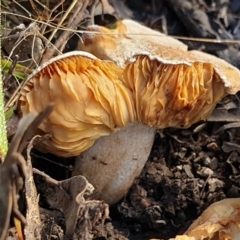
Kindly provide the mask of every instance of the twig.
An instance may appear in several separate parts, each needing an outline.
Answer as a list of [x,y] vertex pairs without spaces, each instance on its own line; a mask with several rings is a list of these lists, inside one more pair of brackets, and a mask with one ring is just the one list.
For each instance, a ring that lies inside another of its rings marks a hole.
[[32,15],[30,12],[19,3],[18,2],[18,1],[13,0],[14,3],[20,8],[27,13],[30,18]]
[[[72,30],[77,28],[78,24],[82,21],[83,17],[83,14],[85,10],[89,3],[89,0],[85,0],[79,12],[73,20],[69,25],[69,28]],[[59,49],[65,43],[72,33],[72,31],[66,30],[65,30],[60,36],[54,45],[55,47],[55,48]],[[53,47],[49,47],[46,52],[45,52],[43,56],[40,64],[41,64],[47,61],[52,58],[55,52],[55,50]]]
[[[62,0],[52,9],[51,10],[49,14],[49,20],[48,18],[47,22],[50,22],[53,14],[60,5],[63,4],[64,0]],[[42,31],[41,31],[44,36],[44,34],[45,30],[46,32],[47,25],[46,24],[42,24],[43,26],[42,27]]]
[[91,24],[94,25],[95,23],[94,19],[94,15],[95,9],[97,5],[99,2],[99,0],[95,0],[92,5],[90,10],[91,18],[91,22],[92,20]]
[[[48,39],[50,43],[51,41],[59,29],[59,28],[65,20],[69,14],[69,11],[70,13],[75,5],[76,5],[77,1],[78,0],[74,0],[71,5],[70,5],[68,9],[61,19],[56,27]],[[81,7],[82,7],[82,3],[83,2],[79,1]]]

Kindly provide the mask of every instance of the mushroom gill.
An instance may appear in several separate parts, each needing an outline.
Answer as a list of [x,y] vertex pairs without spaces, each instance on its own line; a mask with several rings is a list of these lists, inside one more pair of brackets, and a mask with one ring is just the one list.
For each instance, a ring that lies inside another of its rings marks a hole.
[[134,121],[135,117],[135,112],[133,106],[133,100],[130,92],[124,85],[121,80],[122,74],[122,69],[111,62],[103,61],[97,59],[90,54],[78,52],[63,57],[51,60],[49,64],[44,66],[33,73],[27,80],[20,94],[20,98],[18,102],[18,106],[21,115],[25,115],[30,112],[40,113],[50,102],[54,102],[55,108],[48,118],[45,119],[39,128],[44,133],[52,133],[51,139],[43,141],[42,149],[63,157],[74,156],[87,149],[101,136],[105,136],[120,129],[128,123]]
[[151,59],[147,56],[143,55],[139,55],[134,62],[127,64],[124,70],[124,83],[133,93],[135,107],[136,111],[137,121],[147,125],[159,128],[174,127],[188,127],[202,119],[206,119],[212,111],[216,104],[226,93],[224,89],[224,85],[219,76],[214,69],[213,64],[209,63],[195,62],[190,65],[184,64],[183,63],[175,64],[163,63],[156,59]]

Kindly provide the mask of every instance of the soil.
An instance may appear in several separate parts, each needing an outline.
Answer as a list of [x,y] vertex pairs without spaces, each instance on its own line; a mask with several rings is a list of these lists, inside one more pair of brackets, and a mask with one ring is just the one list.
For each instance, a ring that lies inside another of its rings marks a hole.
[[[184,232],[193,221],[212,203],[222,199],[240,197],[240,155],[239,108],[240,104],[238,95],[230,97],[226,97],[217,107],[208,121],[198,123],[188,129],[173,129],[157,130],[154,144],[148,160],[140,176],[135,182],[124,199],[110,209],[110,218],[105,220],[103,224],[98,218],[91,231],[92,238],[96,240],[125,240],[168,239]],[[187,37],[223,39],[240,39],[240,26],[239,22],[240,8],[239,0],[219,1],[208,0],[204,1],[156,1],[132,0],[124,2],[126,5],[116,5],[116,1],[109,1],[118,13],[125,17],[129,17],[142,22],[151,27],[171,35]],[[59,159],[51,155],[44,155],[36,151],[32,151],[33,166],[50,175],[54,179],[60,180],[67,179],[74,164],[74,159]],[[239,43],[234,44],[194,41],[188,39],[183,41],[192,49],[200,49],[214,54],[225,59],[235,66],[240,68]],[[45,225],[43,239],[62,239],[65,228],[64,218],[61,212],[49,207],[44,198],[40,198],[41,216]],[[36,178],[36,185],[39,193],[45,190]],[[107,14],[103,24],[115,17],[115,15]],[[69,41],[68,46],[69,50],[75,47]],[[229,123],[235,123],[235,125],[229,126]],[[96,22],[101,21],[96,17]]]

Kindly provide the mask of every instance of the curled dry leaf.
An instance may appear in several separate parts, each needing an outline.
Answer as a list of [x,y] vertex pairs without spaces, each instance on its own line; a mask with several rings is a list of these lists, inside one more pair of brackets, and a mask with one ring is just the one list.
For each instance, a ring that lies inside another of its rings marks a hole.
[[236,240],[240,239],[240,198],[228,198],[230,199],[225,199],[215,203],[211,205],[201,214],[199,218],[194,221],[185,233],[185,234],[181,236],[177,236],[174,240],[216,240],[214,239],[221,240]]
[[36,118],[34,114],[28,114],[23,117],[19,123],[18,128],[12,141],[10,145],[4,161],[0,166],[0,225],[0,239],[2,240],[6,238],[6,236],[9,224],[11,213],[23,223],[25,224],[27,219],[22,215],[18,209],[18,193],[22,187],[21,174],[22,172],[25,178],[27,176],[26,163],[21,153],[25,147],[27,143],[27,141],[31,138],[40,122],[53,110],[53,106],[47,106]]
[[49,176],[42,172],[34,168],[34,171],[39,182],[40,195],[47,201],[51,208],[60,210],[63,214],[65,218],[65,239],[93,239],[90,233],[97,222],[100,221],[102,225],[106,219],[109,218],[109,214],[108,205],[101,201],[91,200],[87,198],[93,193],[94,187],[82,176],[77,176],[61,181],[57,181],[53,179]]

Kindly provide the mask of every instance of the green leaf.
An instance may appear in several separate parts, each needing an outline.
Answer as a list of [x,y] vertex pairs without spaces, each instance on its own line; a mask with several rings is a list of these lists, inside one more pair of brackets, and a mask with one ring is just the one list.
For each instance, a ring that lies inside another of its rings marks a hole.
[[[17,78],[18,80],[22,80],[26,79],[26,77],[33,71],[28,68],[20,64],[16,64],[16,65],[13,71],[13,76]],[[11,68],[12,64],[12,61],[5,59],[1,59],[2,71],[4,73],[8,73],[10,68]]]

